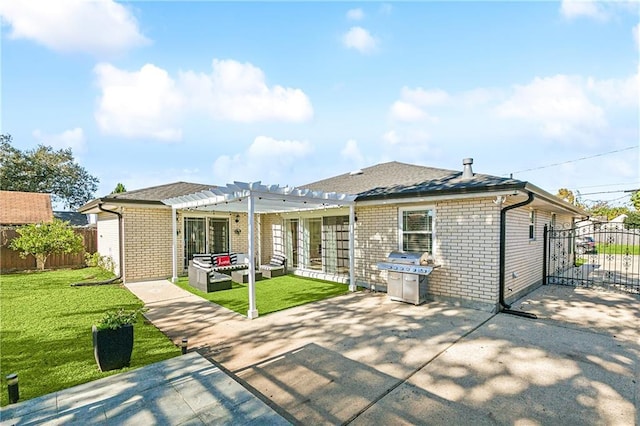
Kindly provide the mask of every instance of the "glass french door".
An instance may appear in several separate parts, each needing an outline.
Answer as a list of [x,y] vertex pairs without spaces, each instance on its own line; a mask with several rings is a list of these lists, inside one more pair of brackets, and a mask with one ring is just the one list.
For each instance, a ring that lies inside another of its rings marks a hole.
[[206,253],[206,218],[194,218],[186,217],[184,220],[184,249],[185,247],[184,267],[187,268],[189,261],[193,258],[193,254],[200,253]]
[[191,260],[194,254],[201,253],[229,253],[229,223],[228,219],[215,218],[193,217],[184,217],[184,267],[187,268],[189,260]]

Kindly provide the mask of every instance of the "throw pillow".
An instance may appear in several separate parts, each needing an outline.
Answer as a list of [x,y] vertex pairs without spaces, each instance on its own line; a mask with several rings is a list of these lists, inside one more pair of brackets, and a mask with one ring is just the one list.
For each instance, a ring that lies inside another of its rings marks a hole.
[[217,259],[217,266],[229,266],[231,265],[231,261],[230,256],[226,255],[227,256],[218,256]]

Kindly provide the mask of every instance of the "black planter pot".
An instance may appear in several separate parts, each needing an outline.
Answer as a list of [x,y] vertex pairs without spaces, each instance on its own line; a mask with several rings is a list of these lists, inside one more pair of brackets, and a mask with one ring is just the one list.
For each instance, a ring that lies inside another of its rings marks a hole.
[[101,371],[106,371],[118,369],[129,366],[133,347],[133,325],[126,325],[114,330],[108,329],[98,330],[95,325],[92,328],[94,355],[97,363]]

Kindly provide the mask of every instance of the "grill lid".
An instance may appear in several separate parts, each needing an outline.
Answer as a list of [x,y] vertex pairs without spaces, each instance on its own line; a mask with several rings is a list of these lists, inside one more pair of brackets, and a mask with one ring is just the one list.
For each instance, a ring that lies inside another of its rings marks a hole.
[[398,263],[414,265],[419,265],[427,263],[428,253],[418,252],[412,252],[392,251],[388,256],[387,261],[393,263]]

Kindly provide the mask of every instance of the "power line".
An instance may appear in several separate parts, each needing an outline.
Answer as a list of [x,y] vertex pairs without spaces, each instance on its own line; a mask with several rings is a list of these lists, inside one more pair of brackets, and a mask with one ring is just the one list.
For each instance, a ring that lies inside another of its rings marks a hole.
[[604,184],[597,185],[583,186],[578,188],[574,188],[574,190],[578,190],[582,189],[593,188],[603,187],[612,186],[632,185],[636,185],[640,183],[640,182],[622,182],[624,183]]
[[[628,193],[637,191],[639,189],[632,189],[630,190],[618,190],[604,191],[588,193],[580,193],[579,192],[580,196],[589,195],[603,194],[614,193]],[[627,195],[623,196],[626,197],[626,196]]]
[[588,159],[605,156],[606,155],[622,152],[634,149],[638,149],[638,146],[632,146],[617,150],[611,151],[590,156],[582,157],[577,159],[564,161],[565,162],[556,163],[527,169],[509,173],[503,174],[504,175],[520,173],[537,170],[553,167],[576,162]]

